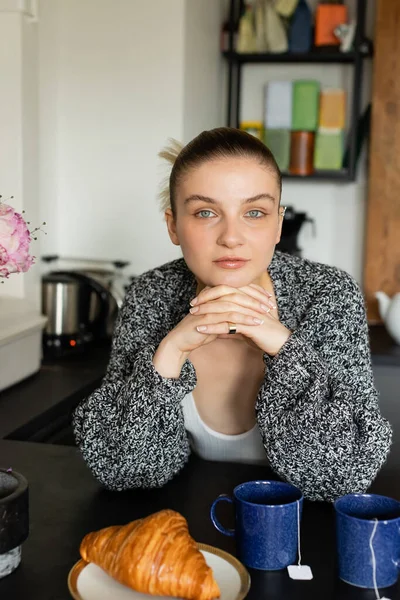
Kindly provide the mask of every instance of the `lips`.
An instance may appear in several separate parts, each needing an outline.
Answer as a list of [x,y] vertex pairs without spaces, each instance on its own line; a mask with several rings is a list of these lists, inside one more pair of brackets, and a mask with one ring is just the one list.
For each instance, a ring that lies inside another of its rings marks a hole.
[[230,256],[226,256],[221,258],[214,261],[215,265],[221,268],[228,269],[237,269],[241,268],[246,265],[249,259],[245,259],[241,257]]

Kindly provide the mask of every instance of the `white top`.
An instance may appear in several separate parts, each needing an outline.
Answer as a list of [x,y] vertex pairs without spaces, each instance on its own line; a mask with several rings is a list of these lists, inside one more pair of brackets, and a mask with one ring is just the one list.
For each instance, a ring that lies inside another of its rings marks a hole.
[[257,422],[252,429],[244,433],[235,435],[229,435],[217,432],[206,425],[202,420],[198,412],[192,392],[184,397],[182,404],[185,427],[189,437],[191,448],[195,454],[207,460],[233,462],[253,464],[268,464],[259,428]]

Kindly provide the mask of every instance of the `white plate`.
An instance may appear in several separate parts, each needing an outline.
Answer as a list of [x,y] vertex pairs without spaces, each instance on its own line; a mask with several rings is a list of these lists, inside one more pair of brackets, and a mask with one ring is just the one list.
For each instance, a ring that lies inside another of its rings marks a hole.
[[[137,592],[121,584],[107,574],[96,565],[79,560],[69,572],[68,583],[69,590],[74,600],[166,600],[175,600],[170,596],[153,596]],[[196,544],[203,554],[207,563],[213,570],[214,576],[221,590],[220,600],[244,600],[250,588],[250,577],[244,566],[233,556],[217,548],[203,544]]]

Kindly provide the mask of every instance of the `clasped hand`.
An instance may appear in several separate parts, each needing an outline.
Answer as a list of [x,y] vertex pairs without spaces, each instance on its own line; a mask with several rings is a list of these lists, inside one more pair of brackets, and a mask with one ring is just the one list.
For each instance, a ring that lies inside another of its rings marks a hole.
[[169,334],[175,341],[175,346],[180,352],[188,354],[197,347],[210,343],[218,337],[225,337],[229,332],[229,323],[234,323],[237,331],[250,346],[255,346],[271,356],[275,356],[280,350],[291,334],[290,330],[285,327],[273,313],[274,308],[270,294],[258,285],[251,284],[240,288],[234,288],[224,285],[204,289],[191,302],[190,313]]

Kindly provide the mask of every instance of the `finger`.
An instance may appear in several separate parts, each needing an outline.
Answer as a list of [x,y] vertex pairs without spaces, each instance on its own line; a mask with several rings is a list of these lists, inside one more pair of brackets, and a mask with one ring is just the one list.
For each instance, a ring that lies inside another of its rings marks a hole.
[[250,287],[252,287],[265,294],[270,298],[272,298],[272,294],[268,291],[266,290],[261,286],[257,284],[252,283],[251,285],[250,283]]
[[[217,335],[228,334],[232,335],[241,334],[251,338],[251,331],[254,327],[248,325],[239,323],[235,323],[223,322],[224,323],[219,323],[204,325],[197,326],[197,330],[201,333],[208,335]],[[231,333],[230,325],[234,324],[236,329],[235,333]]]
[[232,293],[238,290],[237,289],[229,286],[224,285],[220,285],[210,288],[205,288],[194,298],[190,301],[190,305],[194,306],[200,303],[207,302]]
[[[196,327],[198,332],[207,335],[218,335],[225,334],[229,333],[229,324],[224,322],[222,323],[218,323],[211,325],[200,325]],[[240,325],[236,325],[236,333],[240,333]]]
[[257,310],[261,309],[262,312],[270,312],[271,309],[275,308],[275,304],[269,299],[264,295],[257,291],[245,286],[245,287],[238,289],[231,295],[224,297],[224,301],[232,302],[238,305]]
[[196,305],[189,310],[193,314],[201,312],[200,307],[210,303],[227,302],[243,307],[258,311],[258,312],[267,313],[276,306],[272,302],[259,292],[250,288],[249,287],[250,293],[234,288],[229,288],[231,293],[225,296],[207,300],[199,296]]
[[260,303],[265,304],[269,306],[274,309],[276,309],[276,305],[273,301],[268,295],[263,292],[261,292],[255,288],[251,285],[242,287],[237,289],[243,292],[247,295],[252,297],[259,301]]
[[[189,303],[193,307],[230,295],[229,300],[241,305],[249,306],[248,301],[247,304],[243,298],[247,296],[259,301],[259,305],[263,312],[268,312],[265,307],[276,309],[276,304],[270,299],[266,293],[258,291],[255,287],[248,286],[244,286],[240,288],[234,288],[230,286],[222,285],[211,288],[205,288]],[[253,303],[252,308],[258,310]]]
[[[256,317],[260,315],[265,315],[272,311],[272,307],[261,304],[255,300],[244,294],[241,294],[239,299],[243,301],[241,304],[232,302],[224,301],[224,299],[220,299],[195,306],[191,308],[189,312],[193,315],[199,316],[203,314],[216,313],[226,313],[234,311],[238,311],[251,316]],[[230,296],[225,297],[230,299]]]
[[[211,314],[202,316],[202,318],[198,320],[196,327],[197,331],[211,333],[222,333],[226,332],[227,324],[232,323],[236,325],[251,326],[258,326],[264,324],[264,319],[260,319],[259,317],[255,317],[236,312],[229,312],[231,313],[217,314]],[[220,325],[223,325],[222,331]],[[217,326],[217,330],[213,329]]]

